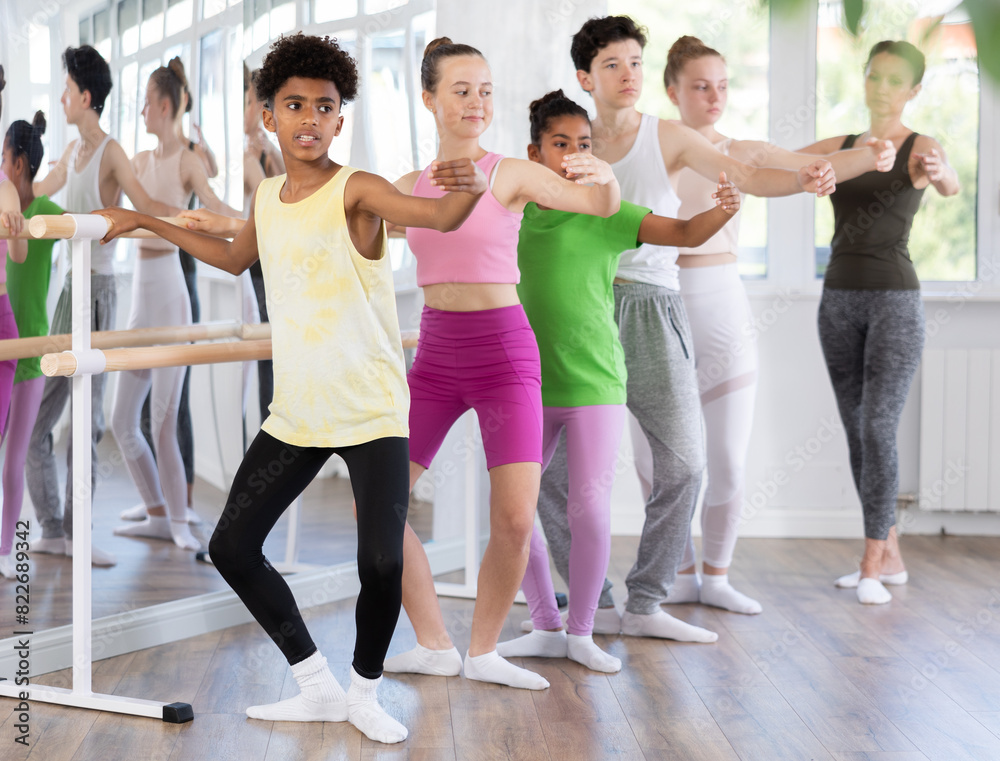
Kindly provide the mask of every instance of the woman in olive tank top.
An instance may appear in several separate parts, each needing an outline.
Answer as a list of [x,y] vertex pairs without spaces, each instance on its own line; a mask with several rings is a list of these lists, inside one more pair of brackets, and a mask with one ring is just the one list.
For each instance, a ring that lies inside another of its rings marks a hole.
[[867,173],[839,184],[831,197],[836,222],[818,319],[821,344],[849,444],[852,474],[863,507],[866,541],[859,571],[837,579],[837,586],[855,588],[861,604],[884,604],[892,599],[884,584],[904,584],[908,577],[900,553],[895,526],[895,510],[898,488],[897,430],[904,403],[923,350],[925,327],[919,282],[907,248],[909,232],[923,193],[930,184],[945,197],[959,192],[959,182],[938,141],[907,128],[902,121],[903,107],[919,93],[925,58],[910,42],[884,41],[873,46],[865,67],[866,104],[871,112],[871,124],[866,134],[832,137],[806,149],[818,153],[851,147],[871,137],[893,141],[897,148],[896,163],[888,173]]

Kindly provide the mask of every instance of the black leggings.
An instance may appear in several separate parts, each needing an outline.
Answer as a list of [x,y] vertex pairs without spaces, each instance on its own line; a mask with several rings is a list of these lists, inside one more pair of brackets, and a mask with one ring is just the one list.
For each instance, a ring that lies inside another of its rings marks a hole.
[[225,508],[208,546],[213,563],[292,665],[310,657],[317,649],[305,626],[288,585],[262,554],[263,543],[282,513],[313,479],[332,454],[340,455],[348,466],[357,507],[358,543],[358,568],[361,586],[356,607],[356,640],[353,665],[358,674],[371,680],[381,675],[384,660],[400,611],[404,529],[408,506],[409,454],[407,438],[383,438],[355,446],[328,448],[292,446],[260,431],[250,446],[237,473]]

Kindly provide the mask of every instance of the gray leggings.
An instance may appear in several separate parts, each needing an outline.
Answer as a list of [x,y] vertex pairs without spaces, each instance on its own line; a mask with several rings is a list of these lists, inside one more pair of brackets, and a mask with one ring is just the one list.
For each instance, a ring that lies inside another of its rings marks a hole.
[[899,480],[896,438],[900,417],[912,380],[920,361],[924,343],[925,323],[920,291],[914,290],[854,290],[824,289],[818,316],[819,337],[848,441],[852,474],[863,507],[865,537],[884,541],[894,523]]

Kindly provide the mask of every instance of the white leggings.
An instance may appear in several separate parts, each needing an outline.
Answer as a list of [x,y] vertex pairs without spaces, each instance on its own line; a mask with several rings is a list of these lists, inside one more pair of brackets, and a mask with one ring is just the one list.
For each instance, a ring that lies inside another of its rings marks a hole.
[[[680,270],[681,293],[691,326],[707,448],[707,486],[702,507],[703,561],[718,568],[730,567],[737,537],[744,491],[745,464],[753,418],[758,362],[756,337],[749,302],[735,263],[708,267],[684,268]],[[648,494],[652,473],[652,461],[647,441],[634,419],[630,417],[630,429],[637,470],[644,492]],[[680,569],[695,565],[694,545],[690,533]]]
[[[119,374],[112,415],[112,428],[131,476],[147,508],[165,505],[171,520],[184,521],[187,499],[186,479],[177,437],[177,417],[185,367],[169,367],[150,370],[124,371]],[[129,329],[173,325],[191,325],[191,307],[179,259],[175,252],[152,259],[138,258],[134,275]],[[141,408],[152,388],[150,417],[156,460],[140,430]]]

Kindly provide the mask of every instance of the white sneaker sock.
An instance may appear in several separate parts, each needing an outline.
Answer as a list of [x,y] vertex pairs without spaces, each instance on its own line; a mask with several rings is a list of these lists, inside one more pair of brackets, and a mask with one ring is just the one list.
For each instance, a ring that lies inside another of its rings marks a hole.
[[[905,570],[894,574],[880,574],[879,579],[884,585],[905,585],[908,581],[908,572]],[[835,586],[839,588],[857,588],[860,578],[860,570],[853,573],[838,578],[835,582]]]
[[593,629],[593,633],[609,635],[618,635],[621,631],[621,616],[615,607],[599,608],[595,611]]
[[567,639],[567,658],[579,663],[592,670],[607,673],[615,673],[621,670],[621,660],[600,649],[593,641],[592,635],[576,635],[568,634]]
[[384,743],[397,743],[406,739],[408,731],[403,725],[384,711],[377,701],[377,688],[382,679],[381,675],[376,679],[367,679],[359,675],[352,667],[351,672],[351,681],[347,696],[348,721],[371,740]]
[[[148,515],[145,503],[141,503],[133,507],[123,510],[120,514],[120,519],[127,521],[140,521],[145,519]],[[189,506],[185,508],[187,522],[193,524],[199,524],[203,522],[199,515]]]
[[702,584],[701,577],[696,573],[689,574],[677,574],[674,585],[671,589],[666,604],[678,604],[704,602],[700,598],[700,592]]
[[423,647],[418,643],[413,649],[392,657],[385,659],[383,668],[385,672],[406,673],[413,673],[442,676],[456,676],[461,673],[462,661],[461,656],[455,647],[445,650],[433,650]]
[[38,553],[60,555],[66,555],[66,545],[64,537],[50,538],[38,537],[30,541],[29,548],[31,553]]
[[502,657],[539,657],[562,658],[567,657],[567,641],[566,634],[563,630],[552,632],[541,630],[536,630],[515,639],[497,644],[496,652]]
[[344,691],[330,671],[325,658],[317,651],[307,659],[290,667],[301,690],[300,694],[277,703],[248,707],[246,713],[251,718],[270,721],[285,721],[308,722],[320,721],[341,722],[348,719],[348,710]]
[[[117,561],[114,555],[97,547],[98,546],[91,545],[92,566],[105,567],[110,567],[116,565]],[[64,549],[64,554],[68,557],[73,557],[72,537],[63,537]]]
[[729,583],[728,574],[722,575],[705,575],[702,579],[700,594],[700,602],[704,604],[725,609],[733,612],[745,614],[758,614],[762,612],[762,607],[759,602],[735,590]]
[[678,641],[709,643],[717,641],[718,637],[716,633],[703,628],[691,625],[673,617],[660,609],[652,614],[644,615],[625,612],[622,621],[622,633],[631,636],[651,637],[671,639]]
[[186,521],[173,521],[165,516],[151,515],[138,522],[116,527],[113,533],[120,536],[148,538],[159,539],[173,542],[182,549],[196,551],[201,549],[201,544],[192,534],[189,525]]
[[550,686],[547,680],[535,673],[514,665],[503,659],[496,651],[473,657],[467,654],[464,663],[464,671],[467,679],[502,684],[517,688],[537,690],[545,689]]
[[14,579],[16,575],[15,565],[11,555],[2,555],[0,558],[0,575],[8,579]]
[[885,604],[891,601],[892,596],[880,580],[869,578],[861,578],[858,584],[856,592],[859,602],[863,604],[872,604],[876,605]]

